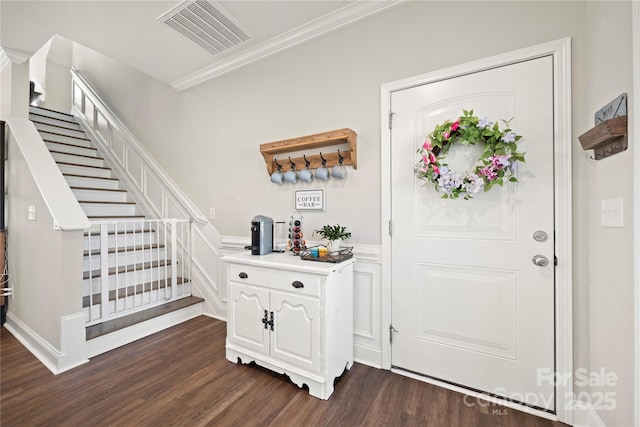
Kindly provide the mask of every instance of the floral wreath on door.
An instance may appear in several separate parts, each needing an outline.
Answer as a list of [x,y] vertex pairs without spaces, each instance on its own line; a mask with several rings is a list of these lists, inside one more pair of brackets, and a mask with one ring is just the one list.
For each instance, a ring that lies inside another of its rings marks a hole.
[[[498,123],[490,121],[487,117],[481,119],[473,114],[473,110],[468,111],[463,109],[463,115],[454,121],[449,120],[437,125],[417,151],[421,158],[415,166],[415,172],[418,179],[425,181],[425,186],[432,186],[438,191],[443,193],[442,198],[456,199],[461,197],[466,200],[470,199],[482,189],[487,192],[496,184],[502,186],[507,182],[518,182],[516,172],[520,162],[525,163],[524,153],[518,152],[518,143],[522,137],[509,128],[509,121],[502,120],[505,128],[501,129]],[[452,170],[446,162],[446,155],[454,144],[470,145],[483,144],[484,149],[474,168],[464,172]]]

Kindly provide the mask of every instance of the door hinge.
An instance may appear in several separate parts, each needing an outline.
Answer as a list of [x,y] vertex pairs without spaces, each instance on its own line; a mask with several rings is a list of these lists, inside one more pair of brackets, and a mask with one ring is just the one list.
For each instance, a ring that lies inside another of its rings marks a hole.
[[388,125],[389,129],[392,129],[393,116],[396,114],[390,111],[388,114]]
[[398,332],[393,326],[391,323],[389,326],[389,335],[390,343],[394,342],[393,341],[393,334]]
[[389,236],[392,236],[392,220],[389,220],[388,225],[388,230]]

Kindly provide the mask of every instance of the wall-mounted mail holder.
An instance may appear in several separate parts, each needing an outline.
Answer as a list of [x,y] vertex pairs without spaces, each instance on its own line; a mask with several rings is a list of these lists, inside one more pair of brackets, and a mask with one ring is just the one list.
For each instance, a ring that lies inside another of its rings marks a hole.
[[[267,170],[270,175],[278,168],[278,164],[283,166],[293,164],[297,171],[308,167],[314,169],[322,165],[329,167],[339,164],[350,165],[357,169],[357,134],[349,128],[345,128],[332,131],[290,139],[261,144],[260,151],[265,161]],[[346,144],[346,149],[333,151],[320,150],[320,148]],[[288,153],[310,151],[302,157],[289,158]]]
[[599,160],[628,149],[628,132],[627,119],[626,94],[622,94],[604,107],[595,113],[595,127],[578,137],[583,149],[587,150],[594,149],[594,159]]

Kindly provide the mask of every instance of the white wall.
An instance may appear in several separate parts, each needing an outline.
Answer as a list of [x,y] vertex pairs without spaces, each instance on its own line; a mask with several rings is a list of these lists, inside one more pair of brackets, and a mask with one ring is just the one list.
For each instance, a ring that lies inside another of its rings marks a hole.
[[36,82],[36,90],[42,93],[37,104],[38,106],[66,113],[70,112],[71,108],[71,101],[70,96],[71,90],[70,69],[72,57],[72,42],[65,38],[58,35],[54,36],[30,58],[30,80]]
[[[597,408],[600,416],[607,426],[625,426],[633,424],[634,404],[638,398],[633,391],[634,349],[633,265],[639,260],[633,254],[633,188],[631,184],[633,175],[633,150],[638,148],[630,144],[628,151],[597,161],[591,159],[588,163],[588,180],[589,290],[590,365],[593,371],[603,366],[607,371],[617,375],[617,386],[592,387],[592,394],[600,392],[615,392],[616,409]],[[623,92],[633,99],[631,59],[632,55],[631,17],[631,5],[627,2],[587,2],[588,36],[590,48],[588,58],[588,90],[586,118],[586,125],[580,133],[585,132],[593,126],[593,114]],[[602,200],[622,196],[624,204],[624,228],[602,227],[600,211]],[[634,116],[633,104],[628,101],[629,117]]]

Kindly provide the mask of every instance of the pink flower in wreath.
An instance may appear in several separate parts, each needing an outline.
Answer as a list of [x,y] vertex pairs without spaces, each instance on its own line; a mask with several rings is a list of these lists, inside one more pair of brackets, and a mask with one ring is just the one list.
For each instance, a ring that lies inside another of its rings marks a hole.
[[493,181],[497,178],[497,174],[491,165],[483,167],[479,170],[479,174],[486,177],[489,181]]
[[455,121],[452,125],[451,128],[451,132],[454,132],[458,130],[459,126],[459,121]]
[[433,171],[438,175],[440,175],[440,170],[438,166],[434,164],[432,167]]
[[424,162],[427,166],[431,162],[428,155],[423,155],[422,158],[423,164]]
[[450,138],[450,133],[448,132],[444,132],[443,135],[444,139],[447,140]]
[[428,151],[432,150],[432,145],[430,139],[427,138],[424,143],[423,145],[423,149]]
[[433,152],[429,152],[429,159],[431,163],[435,163],[437,161],[436,157]]

